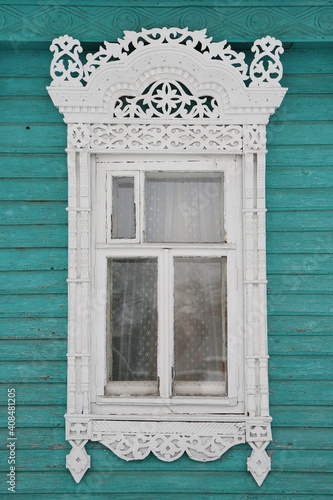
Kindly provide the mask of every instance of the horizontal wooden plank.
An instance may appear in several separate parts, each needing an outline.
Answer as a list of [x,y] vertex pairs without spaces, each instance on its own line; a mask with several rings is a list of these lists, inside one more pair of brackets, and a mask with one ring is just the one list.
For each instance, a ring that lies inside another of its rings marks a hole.
[[[260,494],[260,498],[257,494],[246,494],[246,500],[258,500],[258,497],[261,500],[295,500],[295,496],[282,493],[277,496],[269,494]],[[50,500],[50,496],[47,494],[33,494],[25,493],[22,495],[15,493],[15,497],[19,500]],[[200,493],[200,500],[230,500],[230,493],[222,493],[210,494]],[[77,494],[73,493],[65,494],[61,493],[61,500],[71,500],[75,499],[84,500],[91,500],[91,493],[86,494],[82,493]],[[325,495],[313,493],[308,495],[298,494],[297,495],[297,500],[312,500],[316,499],[321,500],[331,500],[331,495]],[[131,493],[131,500],[156,500],[156,496],[155,493],[147,493],[141,494]],[[158,500],[175,500],[174,493],[163,493],[158,494]],[[94,493],[94,498],[101,500],[110,500],[110,496],[106,493]],[[113,495],[113,500],[128,500],[128,494],[118,493]],[[181,500],[193,500],[194,496],[194,493],[182,493]],[[244,500],[244,494],[233,493],[232,500]]]
[[285,316],[269,314],[268,317],[268,327],[270,334],[288,335],[291,333],[302,336],[307,333],[312,335],[333,334],[333,317],[326,314],[320,316],[311,314],[291,315],[283,315]]
[[14,249],[0,249],[0,271],[6,271],[10,270],[15,271],[19,270],[23,271],[61,270],[67,270],[67,263],[68,253],[67,248],[16,248]]
[[36,179],[31,176],[29,178],[19,179],[2,179],[0,182],[0,199],[3,201],[7,200],[16,201],[60,201],[67,202],[67,190],[68,186],[67,179],[62,178],[42,179],[40,178]]
[[0,364],[0,383],[14,384],[19,382],[26,383],[39,383],[43,382],[48,383],[62,383],[66,382],[66,369],[67,363],[66,359],[63,361],[42,361],[38,360],[30,361],[21,361],[20,363],[1,361]]
[[306,166],[307,165],[299,166],[276,166],[268,165],[266,172],[266,185],[268,189],[291,188],[305,189],[328,188],[333,188],[333,166],[329,167],[312,165]]
[[333,272],[333,254],[321,254],[315,253],[314,255],[301,253],[289,254],[268,253],[267,258],[267,271],[268,275],[277,274],[296,274],[327,275]]
[[277,294],[281,293],[286,294],[295,294],[293,293],[301,294],[316,293],[320,294],[331,293],[333,292],[333,276],[328,274],[324,280],[322,275],[301,274],[293,275],[288,274],[284,275],[272,275],[268,276],[268,293],[273,294]]
[[[0,97],[45,97],[49,98],[46,88],[50,83],[50,77],[38,77],[22,78],[13,76],[8,78],[4,77],[0,77]],[[321,81],[318,79],[318,83]]]
[[40,294],[51,294],[49,293],[63,294],[67,294],[67,282],[68,272],[63,270],[61,271],[22,271],[0,272],[0,294],[8,293],[11,294],[31,294],[35,293]]
[[[271,404],[270,408],[274,426],[284,428],[296,427],[309,428],[328,428],[333,427],[333,416],[332,405],[302,405],[298,406],[292,405],[275,405]],[[62,405],[58,406],[54,400],[52,405],[45,405],[45,402],[41,405],[17,405],[16,412],[17,426],[21,428],[50,427],[64,427],[64,420],[63,416],[66,412],[66,406]],[[7,428],[7,421],[6,419],[8,410],[7,406],[0,406],[0,428]],[[64,385],[60,382],[61,391],[64,391]],[[54,384],[56,388],[59,385]],[[8,384],[6,380],[7,388]]]
[[[273,437],[273,442],[269,444],[268,451],[275,450],[333,450],[333,429],[321,428],[310,428],[306,429],[302,428],[278,428],[273,425],[272,431]],[[60,428],[47,427],[25,428],[17,427],[15,431],[20,450],[33,450],[37,449],[42,450],[62,449],[67,450],[70,446],[65,439],[64,429]],[[7,445],[8,429],[2,428],[0,431],[0,450],[7,450]],[[98,442],[89,442],[86,448],[90,450],[99,449],[105,449],[103,445]],[[240,445],[236,449],[245,448],[248,453],[247,445]]]
[[57,202],[59,201],[45,202],[27,201],[23,202],[17,201],[9,201],[5,202],[0,202],[0,220],[3,225],[21,225],[26,224],[30,225],[43,224],[67,224],[68,214],[66,210],[67,202]]
[[63,153],[67,145],[66,132],[67,127],[64,123],[42,124],[29,123],[22,124],[4,124],[0,125],[0,148],[5,153],[31,153],[46,154]]
[[[17,447],[21,450],[38,450],[67,449],[71,446],[65,440],[65,433],[63,428],[43,427],[45,428],[30,428],[30,429],[18,427],[15,430],[15,435],[17,438]],[[0,445],[1,453],[8,449],[7,447],[8,429],[0,429]]]
[[293,405],[302,405],[306,404],[321,405],[328,405],[332,404],[333,396],[333,381],[312,380],[300,381],[299,379],[296,381],[292,380],[284,381],[270,379],[269,383],[270,393],[270,404]]
[[333,147],[328,145],[303,144],[301,148],[297,146],[293,146],[288,144],[276,145],[272,143],[268,144],[267,161],[266,161],[268,170],[272,166],[299,167],[322,166],[326,167],[329,166],[333,166]]
[[[1,111],[0,120],[1,123],[14,122],[19,123],[24,122],[31,123],[58,123],[62,122],[62,115],[53,104],[48,95],[44,97],[38,97],[32,96],[27,99],[24,97],[0,97],[0,107]],[[292,121],[321,121],[330,120],[333,113],[333,99],[331,95],[289,95],[287,94],[281,106],[271,118],[271,122]],[[30,113],[33,107],[34,113]]]
[[[276,207],[274,212],[270,207],[267,217],[266,227],[267,231],[325,231],[331,231],[333,227],[333,210],[328,211],[324,210],[301,210],[297,211],[292,209],[291,210],[281,211]],[[310,199],[312,194],[309,191]]]
[[36,318],[34,317],[20,318],[14,317],[16,318],[1,319],[0,338],[7,339],[54,339],[58,338],[63,339],[67,339],[67,318]]
[[273,433],[273,442],[269,445],[269,449],[296,449],[301,450],[305,449],[309,450],[313,449],[314,450],[333,450],[333,429],[327,428],[318,429],[312,428],[280,428],[275,426],[273,421],[272,435]]
[[0,306],[0,318],[19,317],[36,317],[34,316],[43,317],[67,317],[67,295],[61,294],[40,295],[36,294],[28,296],[23,295],[19,296],[15,295],[3,295]]
[[293,294],[292,296],[286,295],[268,295],[268,315],[296,315],[304,314],[320,315],[329,314],[333,315],[333,306],[332,297],[328,295],[313,294],[303,295],[299,295]]
[[[42,405],[48,405],[52,406],[57,405],[66,405],[67,401],[67,387],[65,382],[61,383],[48,383],[44,381],[40,383],[17,383],[11,384],[11,388],[14,388],[16,392],[16,400],[17,406]],[[8,383],[0,384],[0,399],[2,405],[7,401],[9,384]],[[36,360],[40,359],[37,356]]]
[[31,339],[17,340],[8,339],[6,340],[2,339],[2,348],[0,358],[6,361],[15,360],[39,360],[66,360],[67,344],[66,339],[43,339],[35,340]]
[[67,248],[68,241],[67,230],[67,225],[33,225],[25,226],[21,225],[19,226],[0,226],[0,247],[5,248],[22,248],[31,247],[38,248],[42,247],[61,248]]
[[333,360],[329,357],[324,357],[306,356],[302,357],[296,356],[287,356],[271,355],[269,362],[269,370],[270,378],[276,380],[333,380]]
[[300,146],[307,145],[330,145],[333,132],[333,124],[328,122],[316,122],[308,123],[300,122],[302,123],[294,122],[270,122],[267,127],[267,138],[268,150],[271,145],[290,146],[296,145]]
[[300,406],[288,405],[279,405],[270,404],[270,413],[273,419],[273,425],[277,427],[310,427],[321,428],[319,427],[328,428],[333,427],[333,416],[332,405],[322,405],[318,406],[314,405],[304,405]]
[[319,231],[315,233],[309,231],[297,232],[272,231],[267,233],[267,253],[285,253],[300,254],[311,253],[313,261],[316,261],[318,255],[332,253],[333,245],[333,232],[323,232]]
[[286,335],[275,335],[269,334],[268,338],[270,354],[308,356],[314,355],[333,356],[333,339],[331,335],[316,335],[315,337],[312,335],[303,334],[294,335],[292,334]]
[[[307,189],[292,189],[288,188],[278,189],[266,189],[267,202],[266,204],[268,210],[273,209],[288,210],[307,210],[312,209],[317,210],[321,209],[326,210],[333,208],[332,200],[333,188],[325,187],[327,188],[318,188],[309,190]],[[319,212],[316,217],[320,218]]]
[[[112,474],[112,481],[110,481],[110,471],[87,472],[79,484],[75,485],[75,492],[85,492],[90,489],[97,493],[109,492],[112,498],[120,493],[126,493],[132,500],[132,493],[140,493],[144,495],[154,493],[156,498],[161,492],[166,493],[172,491],[175,499],[184,493],[189,493],[193,495],[226,493],[230,494],[247,492],[258,494],[258,486],[248,472],[209,472],[205,470],[201,472],[171,472],[167,474],[163,474],[159,471],[154,472],[130,473],[125,474],[121,471]],[[330,494],[333,487],[333,474],[321,473],[304,474],[299,472],[273,472],[268,475],[261,487],[260,492],[274,494],[296,494],[300,491],[303,493]],[[37,472],[33,473],[25,472],[20,472],[20,481],[16,489],[17,493],[30,493],[35,492],[56,494],[60,491],[65,494],[73,491],[73,479],[68,471],[64,472]]]
[[283,76],[283,86],[286,86],[288,89],[288,95],[295,94],[307,94],[326,93],[331,94],[333,86],[333,75],[326,74],[325,77],[319,74],[293,75],[289,74]]
[[[178,462],[163,462],[152,456],[145,458],[144,467],[145,473],[149,471],[159,471],[165,474],[176,471],[204,473],[229,471],[238,472],[246,471],[246,460],[250,453],[250,449],[241,449],[234,447],[226,452],[221,459],[206,463],[193,461],[185,455]],[[303,450],[301,461],[299,452],[295,450],[274,450],[272,454],[272,472],[280,471],[287,472],[333,472],[332,451],[325,451]],[[40,450],[27,450],[17,448],[17,469],[18,473],[22,471],[47,471],[51,469],[55,471],[66,471],[66,456],[70,450],[66,449]],[[91,457],[91,465],[90,472],[97,471],[111,471],[115,473],[122,471],[125,475],[135,471],[142,471],[143,465],[141,461],[135,460],[129,463],[118,458],[108,449],[95,449],[90,451]],[[1,453],[0,458],[0,471],[8,471],[7,453]]]
[[[84,6],[107,7],[111,6],[114,7],[119,7],[121,4],[119,0],[95,0],[94,4],[91,0],[80,0],[80,5]],[[126,5],[130,7],[158,7],[161,3],[151,0],[127,0]],[[276,7],[276,0],[266,0],[263,2],[259,0],[252,0],[251,5],[254,7]],[[308,6],[313,7],[313,1],[309,0],[294,0],[292,7],[301,6],[301,7]],[[211,3],[207,0],[191,0],[191,5],[196,5],[202,7],[211,7]],[[11,5],[31,5],[31,0],[13,0]],[[164,0],[162,5],[173,7],[179,5],[179,1],[175,0]],[[57,6],[73,5],[71,0],[58,0]],[[315,6],[327,6],[331,5],[329,0],[318,0]],[[239,6],[244,8],[244,0],[234,0],[232,6],[237,7]],[[223,7],[229,3],[224,0],[215,0],[214,5]],[[283,6],[290,7],[290,3],[286,0],[279,0],[279,6]]]
[[[23,428],[47,427],[54,428],[65,428],[65,422],[64,415],[66,412],[66,405],[57,405],[55,400],[52,405],[45,405],[45,404],[38,406],[34,405],[30,406],[21,405],[17,404],[15,413],[16,419],[16,427]],[[8,429],[7,419],[8,413],[8,406],[0,406],[0,427]]]
[[281,105],[270,119],[270,122],[282,122],[280,121],[288,122],[311,121],[323,121],[330,120],[333,113],[333,95],[295,95],[287,93]]
[[[45,94],[45,97],[29,97],[29,100],[25,97],[7,97],[0,98],[0,102],[1,116],[0,123],[7,123],[11,122],[22,123],[62,123],[63,116],[53,104],[49,96]],[[33,114],[31,111],[33,109]]]
[[30,154],[1,154],[0,158],[2,166],[0,170],[0,178],[33,178],[35,181],[40,178],[67,179],[67,163],[65,150],[62,153],[50,155]]

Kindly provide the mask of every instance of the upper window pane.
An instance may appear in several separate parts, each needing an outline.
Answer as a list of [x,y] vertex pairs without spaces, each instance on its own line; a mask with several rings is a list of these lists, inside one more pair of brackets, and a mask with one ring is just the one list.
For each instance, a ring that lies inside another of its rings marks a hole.
[[130,239],[135,238],[135,213],[134,190],[134,178],[130,177],[113,177],[112,182],[112,228],[111,232],[112,238],[119,239]]
[[146,241],[151,242],[207,243],[216,243],[224,241],[223,215],[223,173],[209,174],[198,173],[184,174],[179,173],[173,174],[152,173],[146,175],[145,195],[146,225]]

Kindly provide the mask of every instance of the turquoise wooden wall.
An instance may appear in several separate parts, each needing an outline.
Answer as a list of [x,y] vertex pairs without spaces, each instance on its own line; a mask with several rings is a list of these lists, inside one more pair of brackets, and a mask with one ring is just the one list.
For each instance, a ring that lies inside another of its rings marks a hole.
[[[0,210],[1,376],[1,495],[6,496],[7,453],[6,400],[8,386],[17,390],[17,498],[24,499],[162,499],[237,499],[302,500],[332,498],[333,488],[332,474],[333,464],[332,399],[333,263],[332,218],[333,198],[332,109],[333,57],[333,9],[330,1],[285,0],[225,1],[63,0],[42,1],[14,0],[0,3],[0,149],[1,153]],[[251,449],[244,445],[231,449],[220,460],[206,464],[193,462],[186,457],[167,465],[151,456],[142,462],[125,463],[100,445],[88,444],[93,466],[78,486],[64,466],[68,448],[64,438],[64,420],[66,391],[67,235],[66,127],[44,88],[49,82],[50,40],[66,32],[80,39],[86,49],[97,49],[96,42],[113,41],[125,31],[165,26],[206,28],[215,41],[227,38],[238,49],[248,50],[255,38],[269,34],[282,40],[286,50],[282,57],[285,73],[282,84],[290,88],[283,104],[271,121],[268,134],[267,207],[268,294],[271,410],[273,417],[272,470],[260,489],[246,470],[246,459]]]

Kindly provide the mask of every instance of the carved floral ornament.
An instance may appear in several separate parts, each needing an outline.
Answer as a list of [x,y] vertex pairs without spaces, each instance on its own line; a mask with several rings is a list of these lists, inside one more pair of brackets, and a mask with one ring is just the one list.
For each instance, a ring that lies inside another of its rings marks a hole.
[[[271,468],[270,459],[265,450],[271,439],[268,393],[268,374],[266,316],[265,207],[265,175],[266,125],[270,116],[280,105],[287,89],[281,88],[282,66],[279,57],[283,50],[281,42],[269,36],[255,41],[252,50],[254,56],[249,69],[243,53],[236,53],[225,41],[213,43],[204,30],[191,32],[187,29],[164,28],[124,33],[124,38],[114,43],[105,42],[95,54],[88,54],[84,64],[80,42],[67,35],[55,39],[50,47],[52,52],[50,96],[67,123],[68,150],[69,278],[68,369],[68,407],[66,417],[66,438],[73,447],[65,463],[78,483],[90,466],[90,459],[85,450],[86,441],[99,441],[124,460],[144,459],[150,452],[163,461],[174,461],[185,453],[195,460],[202,461],[216,460],[232,446],[246,442],[253,448],[246,466],[260,486]],[[174,156],[174,152],[219,156],[234,154],[242,156],[243,166],[244,289],[244,338],[252,340],[245,343],[243,394],[244,413],[223,413],[223,409],[213,416],[192,421],[190,417],[168,420],[167,416],[152,421],[151,414],[129,420],[96,410],[96,403],[90,400],[91,386],[94,382],[94,367],[90,366],[91,352],[89,311],[92,307],[90,281],[93,270],[90,255],[94,243],[90,225],[92,207],[89,175],[94,163],[90,163],[91,155],[121,154],[125,161],[129,153],[153,153]],[[256,311],[260,313],[259,328],[254,328]]]

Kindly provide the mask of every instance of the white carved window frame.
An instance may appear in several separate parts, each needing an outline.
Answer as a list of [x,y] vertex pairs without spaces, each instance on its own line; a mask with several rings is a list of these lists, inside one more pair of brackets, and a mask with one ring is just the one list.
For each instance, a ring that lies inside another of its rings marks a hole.
[[[54,40],[50,48],[54,53],[51,65],[52,82],[48,90],[54,104],[63,115],[68,128],[68,220],[69,230],[68,253],[68,404],[66,416],[66,439],[73,445],[65,463],[78,483],[90,466],[90,459],[85,450],[87,440],[99,441],[125,460],[142,459],[152,452],[163,461],[174,461],[185,452],[194,460],[203,461],[215,460],[233,445],[248,442],[253,449],[246,466],[260,486],[270,469],[270,459],[265,450],[271,438],[268,392],[265,220],[265,176],[266,128],[269,118],[280,105],[287,90],[281,87],[282,67],[279,56],[283,51],[281,42],[269,36],[255,41],[253,46],[254,58],[248,70],[244,54],[234,52],[226,42],[213,43],[203,31],[191,32],[187,29],[163,28],[139,32],[128,32],[116,43],[106,43],[96,53],[87,55],[85,64],[80,60],[81,43],[67,35]],[[240,162],[242,188],[242,290],[244,306],[241,335],[245,353],[241,372],[244,404],[234,411],[222,403],[218,413],[189,412],[184,416],[158,416],[118,413],[104,402],[99,408],[94,395],[96,382],[95,372],[97,361],[92,348],[94,329],[91,312],[98,309],[98,296],[92,286],[95,270],[92,221],[96,207],[92,205],[95,169],[99,158],[114,159],[142,158],[153,153],[158,158],[184,157],[205,158]],[[174,90],[174,107],[156,105],[156,91],[160,96]]]

